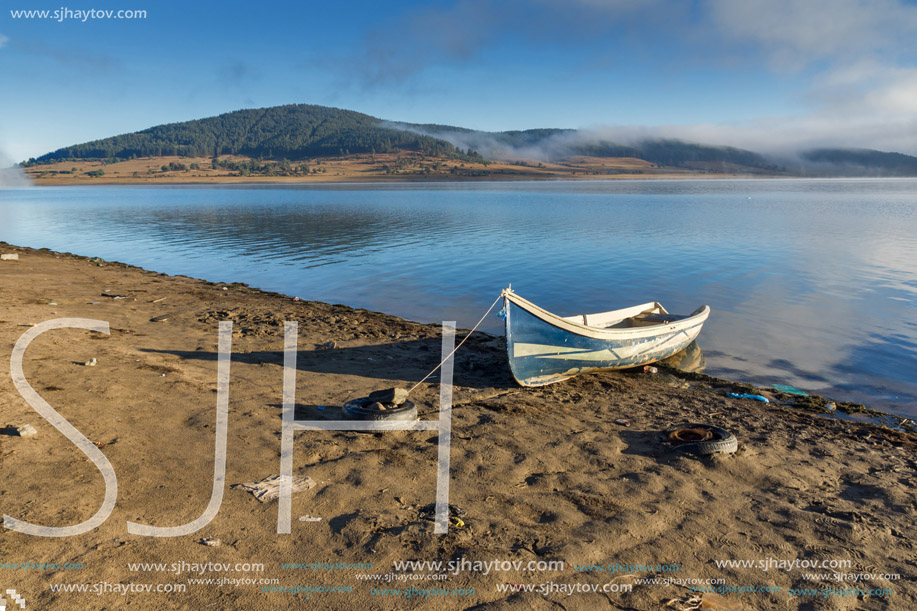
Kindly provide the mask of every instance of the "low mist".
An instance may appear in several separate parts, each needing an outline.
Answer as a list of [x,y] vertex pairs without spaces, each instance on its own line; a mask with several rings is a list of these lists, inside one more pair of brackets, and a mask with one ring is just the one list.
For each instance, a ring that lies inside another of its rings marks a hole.
[[2,151],[0,151],[0,188],[19,188],[32,186],[32,182],[15,162]]
[[869,149],[917,155],[909,130],[904,133],[879,129],[874,125],[848,125],[842,130],[832,123],[816,123],[805,121],[763,121],[740,125],[722,125],[710,124],[653,126],[599,126],[576,129],[538,129],[521,132],[483,132],[443,126],[383,122],[384,127],[408,131],[444,140],[461,149],[472,149],[489,159],[508,161],[555,161],[595,151],[601,156],[628,156],[628,148],[638,149],[648,142],[678,141],[712,147],[729,147],[755,152],[774,162],[794,164],[804,163],[804,152],[827,148],[850,149]]

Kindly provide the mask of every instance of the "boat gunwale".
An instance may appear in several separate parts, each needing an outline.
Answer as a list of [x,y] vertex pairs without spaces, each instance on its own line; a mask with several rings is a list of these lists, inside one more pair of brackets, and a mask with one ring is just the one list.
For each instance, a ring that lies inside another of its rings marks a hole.
[[[568,320],[541,308],[516,294],[510,289],[505,289],[502,293],[503,297],[546,323],[575,334],[595,339],[610,339],[652,337],[658,336],[661,331],[669,332],[691,328],[706,321],[711,309],[706,305],[702,306],[689,316],[664,324],[641,327],[623,328],[604,328],[592,327]],[[657,302],[648,302],[649,305],[663,307]]]

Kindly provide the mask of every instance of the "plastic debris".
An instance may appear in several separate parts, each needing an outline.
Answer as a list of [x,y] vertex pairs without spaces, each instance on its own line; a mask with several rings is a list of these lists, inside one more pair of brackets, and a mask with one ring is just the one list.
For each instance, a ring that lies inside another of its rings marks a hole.
[[221,540],[213,538],[208,537],[200,540],[199,543],[206,546],[215,547],[221,547]]
[[37,435],[37,430],[30,424],[26,424],[22,426],[16,428],[17,432],[20,437],[32,437]]
[[793,386],[789,385],[775,384],[773,388],[783,393],[794,395],[807,397],[809,394],[802,390]]
[[832,412],[834,412],[837,410],[837,406],[835,402],[832,401],[827,403],[825,407]]
[[651,366],[647,365],[648,366],[644,366],[643,370],[645,373],[649,373],[653,374],[658,373],[658,368],[656,367]]
[[304,515],[299,517],[299,521],[304,522],[317,522],[322,520],[322,518],[320,517],[315,517],[308,515]]
[[0,255],[0,260],[19,260],[19,255],[15,253],[11,254],[4,254]]
[[614,423],[623,426],[630,426],[630,421],[625,419],[619,418],[614,421]]
[[[467,513],[464,509],[452,504],[448,504],[448,513],[450,517],[450,522],[454,523],[455,520],[461,521],[463,526],[465,525],[461,518],[466,517]],[[419,517],[426,520],[435,521],[435,503],[431,503],[419,509]]]
[[97,359],[93,357],[84,363],[84,366],[91,367],[96,366],[97,364]]
[[769,399],[761,395],[752,394],[744,393],[730,393],[726,396],[733,398],[739,398],[750,399],[760,401],[764,403],[769,403]]

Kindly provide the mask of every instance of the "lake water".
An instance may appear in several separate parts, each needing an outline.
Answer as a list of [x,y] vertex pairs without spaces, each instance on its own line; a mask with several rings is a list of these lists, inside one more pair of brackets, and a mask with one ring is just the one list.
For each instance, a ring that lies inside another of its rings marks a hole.
[[[680,180],[349,185],[345,186],[97,187],[0,190],[0,239],[15,244],[97,256],[163,272],[250,285],[301,297],[382,311],[425,322],[453,320],[470,328],[508,283],[521,295],[560,315],[602,311],[658,299],[670,312],[687,313],[706,303],[713,312],[699,339],[711,374],[762,384],[780,383],[917,417],[917,180]],[[502,322],[492,314],[483,328],[499,333]]]

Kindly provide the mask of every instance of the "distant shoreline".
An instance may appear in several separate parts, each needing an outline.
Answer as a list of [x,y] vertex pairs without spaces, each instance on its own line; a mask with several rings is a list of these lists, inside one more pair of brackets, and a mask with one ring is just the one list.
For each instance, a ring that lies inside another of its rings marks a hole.
[[580,177],[509,176],[467,177],[463,178],[445,177],[439,178],[417,177],[383,177],[379,176],[324,179],[294,179],[245,177],[231,178],[220,180],[84,180],[77,179],[65,180],[30,179],[34,186],[59,186],[63,187],[80,186],[195,186],[242,185],[261,186],[277,185],[290,186],[310,186],[358,184],[374,184],[423,183],[429,184],[536,181],[541,182],[621,181],[642,180],[691,180],[704,179],[717,180],[740,179],[763,179],[798,178],[793,177],[734,175],[697,175],[661,175],[647,176],[637,175],[609,177],[584,176]]
[[593,181],[610,182],[625,181],[751,180],[816,181],[914,181],[917,177],[883,177],[861,176],[815,177],[734,174],[679,174],[675,175],[642,175],[562,177],[529,176],[451,177],[389,177],[375,176],[323,179],[286,179],[275,177],[234,177],[223,180],[82,180],[78,179],[64,180],[29,179],[33,186],[50,187],[155,186],[170,187],[183,186],[193,187],[220,186],[317,186],[392,184],[439,184],[462,183],[513,182],[582,182]]
[[158,184],[182,185],[235,184],[314,184],[388,182],[455,182],[541,180],[605,180],[776,177],[781,175],[767,172],[758,173],[731,167],[687,168],[660,166],[636,158],[605,158],[581,156],[558,162],[525,161],[475,162],[460,159],[427,156],[417,153],[404,154],[388,153],[307,160],[283,165],[278,163],[264,164],[246,157],[222,156],[217,160],[204,157],[148,157],[117,161],[66,161],[25,166],[22,171],[35,185],[48,186]]

